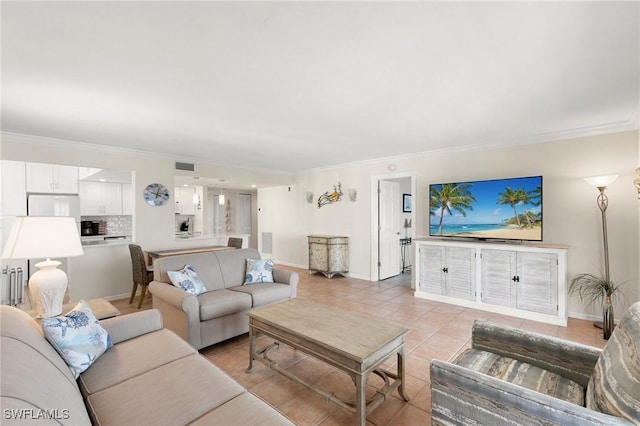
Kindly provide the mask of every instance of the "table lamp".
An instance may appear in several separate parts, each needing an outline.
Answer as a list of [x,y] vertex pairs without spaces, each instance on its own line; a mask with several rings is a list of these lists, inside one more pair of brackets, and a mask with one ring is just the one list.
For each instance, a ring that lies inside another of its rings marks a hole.
[[83,251],[76,222],[73,217],[19,217],[15,220],[2,254],[2,259],[26,259],[45,258],[47,259],[34,265],[40,269],[30,277],[28,284],[29,289],[38,317],[46,318],[61,314],[64,296],[68,282],[66,273],[56,267],[62,263],[51,259],[53,257],[62,258],[82,255]]

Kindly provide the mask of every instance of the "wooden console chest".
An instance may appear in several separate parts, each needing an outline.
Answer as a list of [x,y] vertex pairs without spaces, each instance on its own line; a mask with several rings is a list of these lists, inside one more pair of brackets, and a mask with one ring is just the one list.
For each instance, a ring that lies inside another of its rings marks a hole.
[[310,273],[319,272],[323,273],[326,277],[331,278],[336,274],[346,276],[348,269],[348,237],[344,236],[318,235],[308,235],[309,265],[309,269]]

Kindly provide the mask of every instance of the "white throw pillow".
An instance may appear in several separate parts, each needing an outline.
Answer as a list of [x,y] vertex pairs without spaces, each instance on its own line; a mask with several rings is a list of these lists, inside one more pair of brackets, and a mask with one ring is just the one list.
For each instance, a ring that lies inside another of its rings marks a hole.
[[207,290],[202,281],[198,276],[194,268],[188,264],[178,271],[168,271],[167,273],[173,285],[193,295],[198,295],[207,291]]
[[45,337],[60,354],[70,368],[76,379],[84,371],[90,367],[95,360],[107,350],[113,346],[107,331],[102,327],[86,301],[82,300],[66,315],[42,319],[41,324]]
[[270,283],[274,282],[273,273],[273,266],[274,262],[273,259],[260,260],[258,259],[246,259],[246,267],[245,284]]

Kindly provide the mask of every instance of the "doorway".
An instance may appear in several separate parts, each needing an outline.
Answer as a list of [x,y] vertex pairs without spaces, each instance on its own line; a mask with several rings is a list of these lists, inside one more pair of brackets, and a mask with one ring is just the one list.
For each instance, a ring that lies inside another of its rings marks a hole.
[[401,239],[406,239],[415,235],[415,201],[416,185],[415,172],[407,172],[384,175],[372,176],[371,187],[371,198],[372,202],[371,215],[371,239],[372,243],[371,258],[371,277],[372,281],[387,279],[400,279],[400,281],[413,283],[410,278],[411,270],[410,266],[412,258],[410,245],[402,245]]

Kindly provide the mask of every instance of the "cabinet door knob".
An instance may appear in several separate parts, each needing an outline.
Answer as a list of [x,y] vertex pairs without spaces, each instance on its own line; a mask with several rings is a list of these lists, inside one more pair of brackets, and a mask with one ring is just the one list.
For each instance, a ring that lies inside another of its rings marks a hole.
[[512,281],[517,282],[519,282],[519,276],[514,276],[512,279]]

